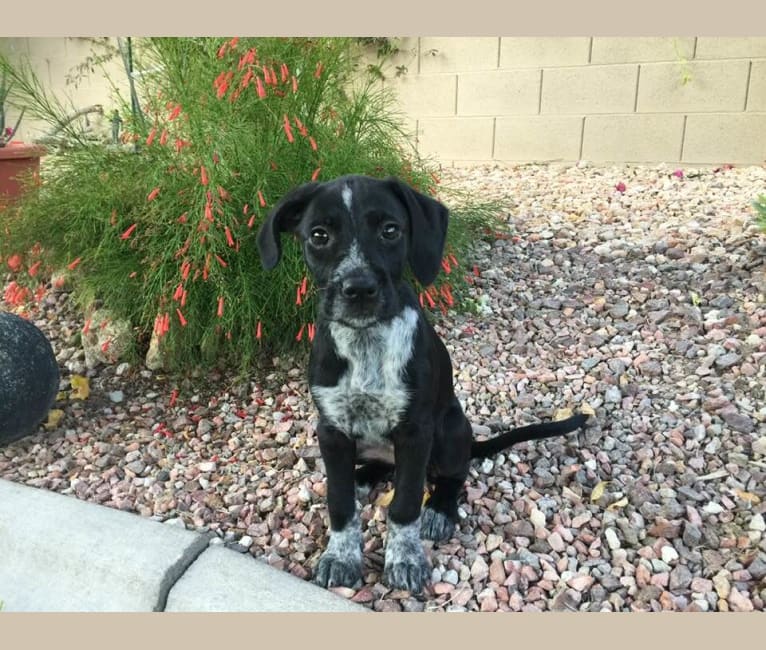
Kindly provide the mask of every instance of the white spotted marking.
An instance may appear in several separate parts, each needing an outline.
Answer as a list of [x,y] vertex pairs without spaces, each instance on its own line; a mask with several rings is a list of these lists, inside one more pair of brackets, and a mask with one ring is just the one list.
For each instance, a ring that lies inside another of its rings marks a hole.
[[348,367],[334,386],[311,386],[312,395],[324,417],[347,436],[361,439],[361,448],[388,446],[387,434],[400,422],[411,397],[402,377],[412,355],[414,339],[417,329],[418,311],[406,306],[399,315],[388,321],[360,329],[334,322],[330,323],[330,332],[338,355],[348,362]]
[[339,558],[350,564],[361,564],[362,560],[362,536],[358,511],[342,530],[330,530],[330,535],[327,547],[325,552],[330,556]]
[[369,265],[366,258],[361,251],[355,239],[351,244],[345,257],[339,263],[333,272],[332,277],[332,282],[340,282],[347,276],[357,272],[369,272]]
[[385,566],[388,567],[404,563],[409,563],[416,559],[425,563],[424,554],[420,534],[420,517],[414,521],[405,525],[396,524],[389,518],[387,523],[388,533],[385,550]]

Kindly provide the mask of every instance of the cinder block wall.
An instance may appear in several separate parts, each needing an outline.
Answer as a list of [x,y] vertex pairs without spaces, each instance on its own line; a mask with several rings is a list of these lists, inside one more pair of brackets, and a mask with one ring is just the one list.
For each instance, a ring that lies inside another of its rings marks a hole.
[[[459,38],[398,38],[399,53],[384,68],[385,84],[397,90],[410,128],[417,134],[418,150],[447,164],[463,164],[481,161],[564,161],[711,164],[762,164],[766,159],[766,38],[653,37]],[[406,66],[406,73],[397,75],[397,67]]]
[[[112,96],[117,89],[124,98],[129,98],[128,81],[122,60],[119,56],[101,64],[92,61],[93,65],[79,72],[78,67],[105,52],[94,39],[75,37],[36,37],[32,38],[0,38],[0,51],[12,61],[28,60],[38,79],[62,104],[70,114],[96,104],[102,105],[105,113],[104,117],[94,113],[87,115],[89,128],[98,132],[109,132],[108,112],[118,107]],[[52,126],[25,113],[19,129],[19,140],[30,141],[51,132]],[[14,126],[17,115],[12,109],[6,119],[6,126]],[[112,46],[116,46],[116,39],[108,39]]]
[[[766,159],[766,38],[658,37],[422,37],[394,39],[400,50],[383,68],[384,84],[395,90],[408,127],[416,134],[418,151],[447,165],[489,161],[517,162],[562,161],[709,164],[763,164]],[[80,38],[0,38],[0,51],[29,56],[38,74],[60,97],[69,96],[75,108],[101,102],[107,111],[113,108],[109,84],[98,71],[75,85],[65,83],[67,75],[92,52],[91,41]],[[107,63],[108,74],[127,98],[127,80],[120,59]],[[25,117],[20,135],[29,140],[45,132],[48,127]],[[367,49],[367,61],[375,64],[372,47]]]

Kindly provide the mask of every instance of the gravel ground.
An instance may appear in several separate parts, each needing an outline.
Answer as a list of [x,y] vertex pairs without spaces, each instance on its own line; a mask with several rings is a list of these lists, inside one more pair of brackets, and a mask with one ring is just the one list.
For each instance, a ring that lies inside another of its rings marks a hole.
[[[512,611],[763,610],[766,591],[766,237],[752,226],[751,200],[766,189],[765,168],[686,169],[684,174],[665,167],[581,166],[480,167],[445,170],[443,183],[467,187],[504,201],[514,237],[478,245],[474,260],[481,271],[472,290],[482,314],[448,316],[437,324],[452,354],[459,397],[481,432],[551,418],[559,409],[593,409],[595,423],[580,436],[522,445],[472,467],[457,535],[446,544],[425,544],[433,566],[433,586],[423,599],[381,585],[385,508],[373,503],[389,486],[380,486],[362,512],[367,582],[361,590],[335,590],[377,611],[450,610]],[[325,482],[301,358],[277,358],[261,377],[246,381],[215,372],[180,379],[125,364],[87,369],[76,339],[84,321],[62,292],[50,292],[33,318],[52,340],[67,388],[72,373],[87,374],[92,390],[87,400],[61,403],[66,415],[54,431],[33,436],[0,449],[0,476],[156,519],[182,521],[188,528],[216,531],[219,541],[307,580],[326,542]]]

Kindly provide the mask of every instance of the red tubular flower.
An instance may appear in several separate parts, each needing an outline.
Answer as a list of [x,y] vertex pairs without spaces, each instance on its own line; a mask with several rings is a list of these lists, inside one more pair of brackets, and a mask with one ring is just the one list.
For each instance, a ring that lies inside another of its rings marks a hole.
[[183,292],[183,284],[179,283],[173,295],[173,300],[178,301],[180,298]]
[[180,309],[176,308],[176,312],[180,323],[183,328],[187,325],[187,322]]
[[218,99],[220,99],[225,95],[227,90],[228,90],[228,83],[227,81],[223,81],[218,88],[216,95]]
[[168,406],[171,408],[175,405],[178,395],[178,390],[174,388],[171,394]]
[[262,81],[260,77],[256,75],[255,77],[256,83],[256,90],[258,97],[262,99],[266,97],[266,92]]
[[251,80],[254,76],[254,72],[250,69],[248,69],[242,79],[240,84],[240,88],[245,89]]
[[200,181],[203,186],[207,186],[209,182],[208,176],[205,168],[202,164],[200,167]]
[[261,207],[266,207],[266,202],[260,189],[257,193],[257,194],[259,201]]
[[38,261],[28,268],[28,273],[31,277],[35,277],[38,271],[42,261]]
[[72,262],[68,265],[68,269],[70,270],[74,270],[80,263],[82,258],[78,257]]
[[184,261],[182,264],[181,269],[181,275],[183,280],[186,281],[186,278],[187,279],[191,269],[191,265],[188,261]]
[[303,336],[303,333],[305,328],[305,324],[300,327],[300,329],[295,338],[296,341],[301,341]]
[[218,300],[217,315],[219,318],[223,316],[224,304],[224,299],[221,295],[220,297],[219,295]]
[[92,321],[92,319],[88,318],[85,323],[83,329],[82,327],[82,332],[83,334],[87,334],[89,332]]
[[124,240],[128,239],[137,227],[137,223],[134,223],[123,232],[120,237],[123,241]]
[[294,116],[293,120],[300,133],[305,138],[308,134],[307,129],[300,119],[296,116]]
[[295,304],[299,306],[302,304],[300,288],[299,287],[296,291],[296,297]]
[[248,221],[247,225],[248,229],[251,229],[253,226],[255,219],[255,214],[253,214]]
[[215,256],[217,260],[222,267],[226,268],[229,265],[217,254],[215,254]]
[[319,176],[321,168],[319,167],[317,167],[312,174],[311,179],[312,181],[316,181]]
[[282,63],[280,67],[281,79],[281,83],[285,83],[289,77],[289,70],[288,66],[284,63]]
[[448,257],[453,267],[454,266],[458,266],[458,262],[456,258],[452,253],[448,254]]
[[235,244],[229,228],[227,225],[224,229],[227,242],[230,247],[233,247]]
[[149,193],[147,197],[147,201],[150,202],[157,198],[160,192],[160,188],[156,187]]
[[257,324],[256,331],[256,337],[257,339],[261,339],[262,335],[262,324],[260,320],[259,320]]
[[160,144],[164,146],[167,142],[168,136],[169,135],[167,129],[163,129],[159,140]]
[[321,75],[323,70],[323,66],[321,62],[318,62],[314,73],[314,77],[318,79]]
[[298,89],[298,82],[296,77],[294,76],[293,75],[291,79],[292,83],[292,91],[294,94],[297,93]]
[[292,130],[290,125],[288,116],[285,113],[283,121],[283,127],[286,134],[287,138],[290,143],[294,142],[294,137],[292,133]]
[[428,291],[425,292],[425,297],[429,304],[430,308],[434,308],[435,307],[435,303],[433,299]]
[[424,308],[424,292],[421,291],[419,294],[419,301],[421,308]]
[[473,268],[473,272],[474,276],[479,277],[480,273],[477,265],[474,265]]
[[156,128],[152,128],[147,137],[146,142],[146,146],[150,146],[153,142],[155,138],[157,129]]
[[187,291],[184,289],[182,293],[180,303],[181,307],[184,307],[186,303],[187,295]]
[[180,114],[182,109],[180,104],[177,104],[174,108],[169,115],[168,120],[172,121],[177,118]]
[[222,59],[226,53],[228,44],[229,43],[223,43],[218,50],[217,54],[217,58]]
[[315,327],[314,323],[309,323],[308,326],[308,337],[310,341],[313,341],[315,336]]
[[184,212],[183,214],[178,217],[177,221],[180,223],[187,223],[188,218],[187,217],[188,212]]
[[214,218],[212,214],[212,209],[211,202],[210,204],[209,202],[205,204],[204,213],[205,219],[207,219],[210,223],[214,222]]
[[233,37],[229,42],[229,46],[231,49],[235,49],[238,43],[239,39],[239,37]]
[[307,291],[307,276],[304,276],[301,285],[300,290],[300,294],[305,295]]
[[452,269],[451,268],[447,259],[445,258],[441,260],[441,265],[446,274],[450,274]]
[[7,259],[6,263],[10,269],[14,272],[18,271],[22,263],[22,259],[19,254],[15,254]]
[[102,352],[106,353],[107,352],[109,348],[111,343],[111,339],[107,339],[102,345],[101,348]]
[[136,277],[138,272],[134,271],[130,273],[128,277],[132,279]]
[[245,203],[243,207],[243,215],[247,215],[247,214],[249,210],[249,204],[247,203]]

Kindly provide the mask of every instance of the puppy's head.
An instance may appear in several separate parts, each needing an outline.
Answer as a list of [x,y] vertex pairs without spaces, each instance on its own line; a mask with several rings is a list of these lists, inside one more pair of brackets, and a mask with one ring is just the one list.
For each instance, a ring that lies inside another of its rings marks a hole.
[[364,327],[396,315],[401,309],[397,288],[408,264],[417,280],[424,286],[431,284],[438,273],[447,231],[448,211],[441,203],[418,192],[393,177],[382,180],[352,174],[326,183],[308,183],[297,188],[284,197],[267,217],[258,235],[258,246],[264,268],[273,269],[281,257],[281,232],[295,233],[300,240],[307,265],[323,295],[321,306],[323,317],[354,327]]

